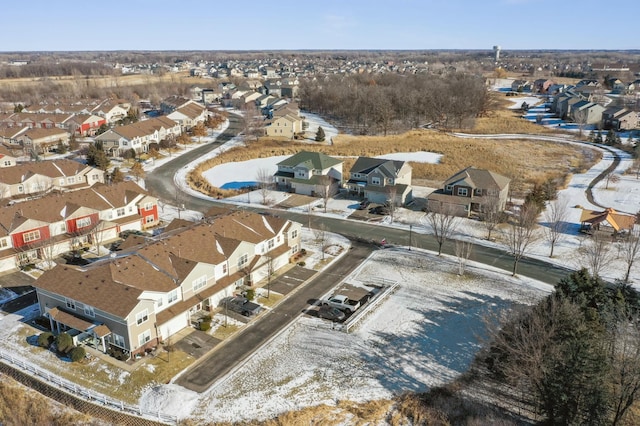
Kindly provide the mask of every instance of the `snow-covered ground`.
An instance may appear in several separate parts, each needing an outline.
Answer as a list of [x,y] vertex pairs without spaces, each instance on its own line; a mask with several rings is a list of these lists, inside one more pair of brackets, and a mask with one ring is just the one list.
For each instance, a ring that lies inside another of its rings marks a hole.
[[[457,277],[454,259],[420,250],[397,248],[377,251],[344,281],[356,285],[365,285],[370,279],[382,277],[400,282],[400,288],[377,308],[350,334],[332,329],[331,324],[320,319],[303,316],[252,356],[231,375],[202,394],[197,394],[174,384],[159,386],[148,390],[139,401],[149,411],[171,414],[197,421],[233,421],[274,416],[283,411],[324,403],[331,405],[346,399],[358,401],[390,397],[404,391],[421,391],[450,380],[466,369],[478,346],[478,337],[483,334],[482,317],[485,313],[519,304],[530,304],[552,291],[550,286],[521,277],[513,278],[506,272],[484,265],[470,264],[464,277]],[[640,210],[640,180],[627,175],[605,190],[601,184],[593,192],[598,203],[631,213]],[[259,168],[272,169],[281,158],[275,157],[211,169],[206,175],[214,185],[254,178]],[[571,208],[567,237],[558,244],[553,262],[571,267],[579,266],[580,259],[577,251],[584,239],[577,231],[580,209]],[[573,176],[568,187],[560,192],[560,198],[567,200],[568,205],[593,208],[583,195],[588,183],[612,162],[611,154],[605,154],[603,160],[586,173]],[[388,216],[379,224],[382,237],[386,226],[412,228],[415,233],[431,233],[422,212],[399,208],[392,221]],[[500,231],[496,242],[486,242],[486,231],[479,221],[462,220],[455,237],[500,246]],[[354,201],[337,199],[329,201],[326,214],[322,208],[314,208],[313,214],[345,218],[355,209]],[[7,341],[21,315],[35,315],[35,310],[0,317],[0,339]],[[431,153],[396,153],[385,157],[397,160],[438,162],[441,156]],[[199,219],[200,213],[181,210],[161,204],[160,214],[166,220],[176,217]],[[261,195],[255,192],[224,200],[229,203],[261,205]],[[196,164],[185,167],[174,179],[183,189],[196,196],[208,198],[186,187],[184,176]],[[531,256],[547,258],[549,246],[542,238],[532,249]],[[214,156],[241,143],[240,139],[234,139],[208,155]],[[608,278],[618,278],[620,265],[614,262],[606,272]],[[303,233],[303,243],[307,248],[313,245],[313,234],[306,229]],[[281,201],[289,195],[273,191],[269,196],[273,204]],[[627,155],[616,171],[621,173],[632,165]],[[415,195],[427,195],[432,188],[416,188]],[[314,267],[319,261],[317,255],[307,260],[307,267]],[[347,242],[333,235],[336,245],[346,246]],[[159,162],[144,165],[148,171],[163,163]],[[637,283],[640,275],[635,267],[632,276]],[[293,209],[305,213],[310,206],[302,206]],[[323,125],[328,139],[331,129]]]
[[[333,328],[329,321],[303,316],[254,355],[238,370],[199,396],[174,385],[156,388],[147,393],[141,401],[148,410],[163,410],[167,407],[181,418],[190,418],[196,421],[237,421],[274,416],[281,412],[319,404],[333,405],[340,400],[362,401],[380,398],[388,398],[406,391],[424,391],[433,386],[447,382],[466,370],[479,346],[478,339],[484,334],[483,317],[489,312],[510,307],[515,303],[530,304],[549,292],[552,288],[526,279],[513,279],[503,272],[480,266],[469,265],[466,276],[456,276],[456,263],[419,250],[389,249],[377,251],[344,281],[356,285],[363,285],[381,277],[401,283],[399,289],[369,315],[356,330],[348,334]],[[184,398],[186,404],[177,403]]]

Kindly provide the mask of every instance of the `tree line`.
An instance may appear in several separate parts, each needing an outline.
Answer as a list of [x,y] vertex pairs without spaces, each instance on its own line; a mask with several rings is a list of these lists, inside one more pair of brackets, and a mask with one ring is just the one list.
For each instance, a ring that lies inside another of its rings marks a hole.
[[80,61],[66,61],[62,62],[36,62],[18,66],[14,66],[8,65],[4,66],[0,66],[0,79],[11,78],[36,78],[60,76],[72,76],[76,75],[89,76],[103,76],[120,74],[120,71],[101,63],[96,63]]
[[399,132],[429,124],[446,128],[467,128],[472,126],[475,118],[487,112],[491,104],[490,96],[481,77],[456,73],[450,73],[443,75],[418,74],[407,76],[392,74],[333,75],[322,79],[302,81],[300,93],[300,107],[329,117],[354,133],[359,134],[385,134]]

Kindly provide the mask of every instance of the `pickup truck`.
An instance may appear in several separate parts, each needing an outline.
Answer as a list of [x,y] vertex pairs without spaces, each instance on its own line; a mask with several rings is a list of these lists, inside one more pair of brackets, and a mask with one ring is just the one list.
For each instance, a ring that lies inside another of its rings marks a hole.
[[322,306],[329,306],[334,307],[343,311],[347,311],[351,313],[355,312],[360,306],[360,301],[350,300],[347,296],[338,294],[321,301]]

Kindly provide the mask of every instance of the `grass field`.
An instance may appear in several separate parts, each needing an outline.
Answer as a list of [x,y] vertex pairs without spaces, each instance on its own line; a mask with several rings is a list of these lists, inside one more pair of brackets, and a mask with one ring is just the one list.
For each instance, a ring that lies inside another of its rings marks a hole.
[[333,145],[318,145],[288,141],[280,141],[263,138],[255,142],[248,142],[247,146],[230,150],[197,166],[189,176],[189,182],[192,187],[208,195],[226,197],[236,193],[232,191],[224,191],[214,187],[202,176],[203,172],[219,164],[284,155],[292,155],[302,150],[319,151],[331,156],[344,157],[343,170],[348,171],[358,156],[377,156],[390,153],[428,151],[443,154],[440,164],[412,163],[414,180],[442,181],[465,167],[472,166],[488,169],[511,178],[524,189],[551,178],[564,181],[573,173],[585,170],[601,158],[599,152],[586,147],[548,142],[524,140],[484,139],[462,139],[441,132],[429,130],[414,130],[403,134],[390,136],[358,136],[340,135],[334,138]]

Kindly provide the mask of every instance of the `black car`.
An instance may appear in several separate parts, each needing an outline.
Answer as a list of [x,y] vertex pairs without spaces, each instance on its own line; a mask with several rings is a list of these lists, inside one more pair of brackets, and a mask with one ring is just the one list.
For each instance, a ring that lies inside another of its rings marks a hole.
[[227,308],[232,311],[239,313],[244,316],[252,316],[258,314],[262,309],[260,305],[249,301],[246,297],[239,296],[229,298],[222,300],[222,306]]
[[345,319],[345,313],[339,309],[326,305],[324,305],[319,308],[317,313],[318,317],[326,319],[333,321],[341,321]]
[[369,213],[379,215],[388,215],[390,214],[390,210],[387,206],[381,205],[374,207],[369,210]]

